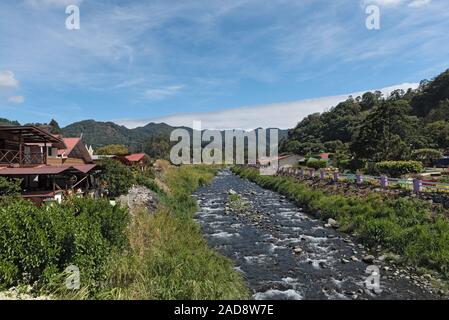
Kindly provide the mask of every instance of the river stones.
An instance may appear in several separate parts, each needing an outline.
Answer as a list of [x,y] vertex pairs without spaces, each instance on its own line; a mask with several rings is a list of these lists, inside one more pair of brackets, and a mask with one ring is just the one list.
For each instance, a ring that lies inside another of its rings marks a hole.
[[364,262],[370,264],[374,262],[375,258],[373,255],[367,255],[363,257],[362,260]]

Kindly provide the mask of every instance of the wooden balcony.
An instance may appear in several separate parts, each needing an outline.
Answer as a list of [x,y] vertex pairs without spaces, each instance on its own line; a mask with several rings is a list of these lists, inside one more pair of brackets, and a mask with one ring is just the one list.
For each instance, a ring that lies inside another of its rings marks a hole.
[[27,153],[16,150],[0,149],[0,165],[15,165],[26,166],[33,165],[46,164],[46,158],[47,158],[45,154],[41,152],[37,153]]

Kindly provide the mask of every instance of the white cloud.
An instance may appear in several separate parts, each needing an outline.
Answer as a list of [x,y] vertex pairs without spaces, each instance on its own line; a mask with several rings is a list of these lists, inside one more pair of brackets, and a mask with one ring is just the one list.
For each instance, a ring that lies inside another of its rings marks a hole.
[[147,99],[154,100],[161,100],[174,95],[184,88],[184,85],[172,85],[174,86],[169,86],[157,88],[154,88],[146,90],[144,94]]
[[18,80],[15,77],[14,73],[11,71],[6,70],[4,71],[0,71],[0,88],[17,88],[19,84]]
[[374,4],[385,7],[393,7],[404,4],[410,7],[414,7],[415,8],[424,6],[430,4],[432,0],[362,0],[362,4],[365,5]]
[[407,0],[364,0],[361,2],[365,5],[371,4],[375,4],[381,6],[396,6],[406,1]]
[[21,104],[25,102],[25,98],[22,96],[13,96],[9,98],[8,101],[15,104]]
[[71,5],[80,5],[83,0],[26,0],[25,2],[30,5],[34,7],[49,6],[61,7],[65,7]]
[[[211,112],[176,114],[159,118],[135,120],[117,120],[116,123],[132,128],[143,126],[151,122],[164,122],[170,125],[177,126],[187,126],[191,127],[193,121],[202,121],[202,127],[206,129],[253,129],[259,127],[269,128],[274,127],[283,129],[292,128],[307,115],[318,112],[322,112],[334,106],[348,98],[349,94],[355,97],[361,95],[365,92],[356,92],[356,93],[305,100],[295,101],[294,102],[236,108]],[[384,88],[379,90],[387,97],[394,90],[399,89],[418,88],[418,83],[405,83],[398,85]]]
[[432,0],[413,0],[415,1],[411,1],[409,4],[410,7],[418,8],[424,6],[428,5],[430,4]]

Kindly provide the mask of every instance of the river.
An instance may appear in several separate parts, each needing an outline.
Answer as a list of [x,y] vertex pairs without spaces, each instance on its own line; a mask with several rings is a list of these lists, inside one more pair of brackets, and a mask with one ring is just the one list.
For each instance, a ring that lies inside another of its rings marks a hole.
[[[228,170],[222,170],[215,178],[212,183],[199,189],[194,195],[198,199],[199,209],[195,218],[200,224],[203,232],[210,246],[234,261],[236,270],[242,273],[251,291],[253,299],[315,299],[430,299],[439,298],[432,291],[424,278],[394,264],[376,260],[372,264],[379,268],[379,292],[366,285],[365,281],[369,275],[366,270],[369,265],[362,261],[369,253],[356,239],[332,228],[324,227],[325,223],[305,213],[293,203],[277,193],[262,188],[233,174]],[[247,209],[241,211],[232,207],[229,197],[235,192],[241,198]]]

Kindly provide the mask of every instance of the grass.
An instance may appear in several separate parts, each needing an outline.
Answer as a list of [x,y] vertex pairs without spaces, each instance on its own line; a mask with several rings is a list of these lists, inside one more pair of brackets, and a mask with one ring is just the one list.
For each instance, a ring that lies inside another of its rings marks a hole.
[[447,212],[441,210],[437,211],[427,203],[421,200],[412,198],[396,198],[392,196],[373,193],[363,197],[357,196],[346,196],[339,194],[330,194],[324,189],[318,189],[302,183],[291,177],[267,176],[262,176],[254,169],[239,167],[234,167],[233,171],[241,176],[257,183],[263,187],[279,192],[313,213],[319,212],[323,219],[333,218],[341,224],[341,231],[352,233],[368,246],[374,247],[381,246],[391,252],[401,255],[403,262],[415,266],[434,270],[449,278],[449,221],[446,216]]
[[233,263],[210,248],[202,235],[199,225],[193,219],[193,215],[197,209],[196,201],[190,196],[197,188],[211,180],[215,174],[215,169],[211,167],[199,166],[184,166],[169,168],[164,177],[164,182],[170,189],[170,195],[162,195],[162,201],[163,205],[156,213],[151,215],[143,209],[139,212],[129,227],[128,236],[130,243],[130,248],[126,254],[118,256],[110,268],[103,293],[99,298],[116,299],[249,299],[249,293],[240,274],[233,269]]

